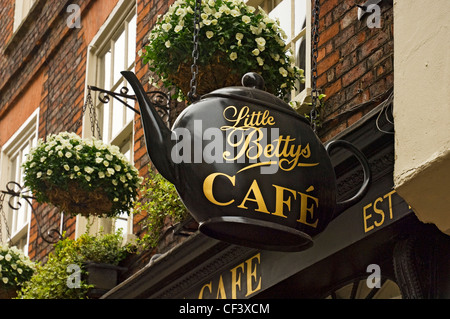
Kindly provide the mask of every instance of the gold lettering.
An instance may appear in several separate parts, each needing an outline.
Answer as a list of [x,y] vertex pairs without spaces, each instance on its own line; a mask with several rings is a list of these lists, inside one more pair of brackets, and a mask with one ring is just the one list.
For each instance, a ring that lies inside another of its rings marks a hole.
[[369,204],[363,207],[363,214],[364,232],[366,233],[374,228],[374,225],[371,225],[369,228],[367,225],[367,220],[371,218],[372,216],[372,215],[367,213],[367,209],[371,207],[372,205],[372,203],[369,203]]
[[239,292],[241,289],[241,276],[240,272],[238,275],[237,271],[239,267],[242,271],[243,274],[244,270],[244,263],[242,263],[230,270],[231,274],[231,297],[232,299],[236,299],[237,297],[237,287]]
[[374,212],[375,213],[381,215],[381,221],[374,221],[374,225],[377,227],[381,226],[384,222],[385,217],[384,212],[383,210],[378,208],[376,204],[383,201],[383,198],[379,197],[374,202],[373,208]]
[[[246,259],[247,269],[247,292],[245,296],[247,297],[252,294],[261,289],[261,276],[259,276],[259,280],[257,280],[257,267],[260,263],[260,253],[259,253],[247,260]],[[254,289],[253,286],[253,280],[258,282],[256,287]],[[257,263],[254,264],[254,267],[252,267],[253,263],[253,260],[257,260]]]
[[212,283],[210,280],[210,282],[202,286],[202,287],[199,293],[198,299],[203,299],[204,290],[205,288],[209,288],[209,292],[212,293]]
[[388,198],[389,206],[390,219],[393,219],[392,201],[392,197],[391,199],[392,194],[397,193],[395,192],[397,191],[393,190],[392,191],[384,195],[383,198]]
[[[252,201],[258,204],[258,208],[255,210],[257,211],[270,214],[270,213],[267,209],[265,202],[257,182],[258,181],[254,180],[251,185],[245,197],[239,206],[236,207],[240,208],[247,209],[249,208],[244,205],[248,201]],[[250,193],[254,193],[254,198],[250,198]]]
[[227,299],[226,293],[223,281],[222,275],[220,275],[218,287],[217,292],[216,299]]
[[[309,223],[307,220],[309,214],[310,219],[313,220],[314,218],[314,207],[318,207],[318,198],[299,192],[297,193],[299,193],[301,197],[300,208],[300,216],[298,220],[297,221],[302,223],[313,227],[316,228],[318,223],[318,219],[316,219],[314,223]],[[308,199],[312,199],[313,200],[312,204],[308,207]]]
[[219,206],[225,206],[229,205],[234,202],[234,199],[224,203],[216,200],[213,194],[213,185],[214,181],[217,176],[224,176],[228,179],[230,180],[232,185],[235,186],[235,176],[230,176],[226,174],[222,173],[213,173],[206,177],[203,184],[203,192],[206,198],[212,203]]
[[291,197],[289,194],[286,200],[284,200],[284,191],[286,190],[293,194],[294,200],[296,199],[296,191],[291,189],[276,185],[271,185],[276,188],[276,197],[275,195],[276,200],[276,204],[275,211],[273,214],[274,215],[286,218],[288,217],[283,214],[283,209],[285,204],[286,205],[288,209],[288,213],[291,209]]

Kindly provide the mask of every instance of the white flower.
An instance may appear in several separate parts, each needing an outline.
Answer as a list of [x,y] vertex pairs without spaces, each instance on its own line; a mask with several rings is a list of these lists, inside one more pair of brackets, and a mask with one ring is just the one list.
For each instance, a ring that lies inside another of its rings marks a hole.
[[118,184],[117,180],[112,180],[112,184],[116,186],[118,185]]
[[249,17],[245,15],[242,17],[242,21],[247,24],[251,22],[251,21],[250,17]]
[[116,196],[113,200],[114,202],[118,202],[119,200]]
[[98,172],[99,179],[100,178],[104,178],[105,176],[104,172]]
[[40,178],[42,176],[42,172],[38,172],[36,175],[37,178]]
[[163,24],[162,25],[162,29],[167,32],[172,28],[172,25],[169,23],[165,23]]
[[266,41],[263,37],[259,37],[255,39],[256,42],[258,46],[260,46],[264,47],[266,43]]
[[230,14],[234,17],[238,17],[240,15],[240,11],[238,9],[234,9],[230,11]]
[[244,36],[242,33],[236,33],[236,37],[235,35],[236,40],[242,40]]
[[58,153],[57,153],[59,157],[63,157],[64,155],[62,151],[58,151]]
[[183,26],[179,25],[177,25],[174,30],[174,31],[178,33],[180,31],[183,29]]
[[179,16],[184,16],[186,13],[186,9],[180,7],[176,10],[175,14]]
[[103,159],[104,158],[97,157],[95,160],[95,161],[97,164],[102,163]]
[[118,172],[121,171],[121,166],[119,165],[114,165],[114,169]]
[[170,40],[168,40],[165,42],[165,46],[168,48],[170,48],[171,44]]
[[9,262],[12,258],[12,257],[9,253],[5,255],[5,260]]
[[279,73],[284,77],[287,77],[288,73],[286,69],[284,67],[280,67],[279,69]]
[[8,282],[8,278],[7,277],[3,277],[2,280],[4,284],[7,284]]
[[85,179],[88,181],[92,180],[91,179],[91,177],[87,175],[86,174]]
[[71,170],[70,169],[69,165],[65,164],[64,167],[65,170],[67,171]]
[[230,59],[233,61],[237,59],[237,53],[236,52],[232,52],[230,55]]
[[107,168],[107,172],[111,175],[113,175],[115,172],[116,171],[112,168]]
[[94,170],[94,169],[88,166],[86,166],[85,168],[84,166],[84,171],[89,174],[91,174]]
[[23,270],[21,268],[17,268],[17,272],[20,274],[22,274]]
[[264,59],[260,58],[262,57],[257,57],[257,61],[260,66],[263,66],[264,62]]
[[260,53],[259,49],[254,49],[252,52],[253,55],[258,56]]
[[108,167],[109,166],[109,162],[105,160],[104,159],[103,163],[105,167]]
[[207,38],[209,39],[213,37],[214,35],[215,34],[211,31],[207,31],[206,34]]
[[65,156],[68,158],[72,157],[72,153],[71,152],[67,152],[66,151]]
[[75,165],[74,167],[74,171],[77,172],[81,169],[79,167]]
[[53,171],[50,169],[47,170],[47,175],[50,175],[48,176],[52,175]]
[[44,156],[40,158],[40,161],[41,163],[45,161],[46,159],[46,157]]

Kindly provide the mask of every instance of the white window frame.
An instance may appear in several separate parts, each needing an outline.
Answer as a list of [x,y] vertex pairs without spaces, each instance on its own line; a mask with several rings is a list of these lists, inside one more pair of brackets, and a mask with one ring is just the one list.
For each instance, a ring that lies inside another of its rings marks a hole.
[[[119,0],[106,21],[100,28],[88,47],[87,57],[86,80],[86,85],[93,85],[111,91],[115,91],[128,84],[120,75],[121,80],[112,87],[103,87],[104,80],[101,75],[103,73],[101,69],[101,57],[109,47],[114,48],[114,43],[123,25],[127,28],[127,24],[133,16],[137,18],[136,1],[124,0]],[[131,119],[126,120],[126,109],[124,106],[124,122],[122,128],[113,136],[111,136],[111,125],[109,132],[102,132],[103,141],[109,144],[116,145],[122,149],[127,146],[129,147],[130,155],[129,159],[132,164],[134,160],[134,113]],[[90,229],[93,233],[103,230],[103,232],[108,233],[115,231],[115,219],[107,218],[97,218],[91,221],[81,216],[77,217],[76,232],[75,236],[77,237],[84,233],[88,224],[90,225]],[[99,102],[97,92],[91,92],[93,103],[97,113],[100,129],[103,130],[103,104]],[[85,138],[92,136],[91,123],[89,114],[84,114],[82,136]],[[127,222],[126,236],[123,240],[127,241],[133,238],[133,215],[129,214]],[[120,103],[111,98],[108,107],[113,108],[112,103]],[[131,51],[136,55],[136,47]],[[129,69],[133,69],[135,64],[134,62]],[[123,70],[114,70],[115,74]],[[126,53],[123,59],[128,60]],[[130,104],[135,101],[126,101]],[[87,86],[85,91],[87,95]],[[128,48],[124,49],[128,52]]]
[[[30,151],[32,147],[37,146],[39,121],[39,108],[37,108],[3,146],[0,153],[0,184],[3,188],[9,181],[14,181],[23,186],[23,171],[17,181],[17,170],[12,172],[13,165],[12,158],[22,157],[27,154],[21,154],[23,147],[27,143]],[[6,216],[11,238],[10,245],[15,245],[23,249],[24,253],[28,256],[28,249],[30,233],[30,224],[32,213],[32,209],[23,198],[20,203],[22,204],[20,210],[12,210],[5,201],[3,207]],[[24,220],[19,224],[18,219],[21,213],[25,213]],[[3,243],[8,239],[6,232],[2,232],[3,238],[1,238]],[[5,229],[3,218],[2,218],[0,228]],[[13,177],[13,172],[16,177]]]
[[[294,89],[291,93],[291,101],[297,102],[300,106],[304,103],[311,103],[311,29],[311,0],[305,0],[306,4],[306,25],[304,29],[295,36],[295,4],[299,0],[290,0],[291,26],[290,42],[287,44],[286,49],[291,49],[295,54],[295,44],[300,38],[305,37],[306,44],[305,51],[305,65],[304,69],[305,79],[304,89],[298,92]],[[258,5],[265,10],[267,14],[270,14],[269,7],[276,7],[276,4],[280,3],[280,0],[247,0],[245,4],[258,8]]]

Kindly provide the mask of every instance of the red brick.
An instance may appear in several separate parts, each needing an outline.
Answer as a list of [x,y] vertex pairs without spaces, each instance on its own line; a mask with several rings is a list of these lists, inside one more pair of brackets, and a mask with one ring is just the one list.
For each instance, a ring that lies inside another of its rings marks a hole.
[[322,74],[324,73],[331,67],[337,63],[338,63],[340,56],[340,55],[338,51],[336,51],[331,54],[327,56],[323,59],[319,61],[318,62],[318,74]]
[[321,46],[334,37],[338,34],[340,29],[339,22],[336,22],[328,28],[322,32],[320,34],[319,42],[319,46]]

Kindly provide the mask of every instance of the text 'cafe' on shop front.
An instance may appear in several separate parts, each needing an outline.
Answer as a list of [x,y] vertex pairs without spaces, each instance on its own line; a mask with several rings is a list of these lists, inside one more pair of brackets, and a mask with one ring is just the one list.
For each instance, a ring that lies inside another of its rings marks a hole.
[[[448,256],[450,242],[447,237],[433,225],[420,222],[410,207],[393,188],[394,146],[394,135],[385,133],[393,130],[393,121],[384,115],[392,106],[391,92],[387,92],[385,101],[374,108],[354,125],[340,133],[335,139],[348,141],[362,151],[368,160],[372,177],[369,189],[362,199],[333,218],[322,232],[314,236],[312,247],[296,252],[287,252],[246,247],[214,239],[199,232],[171,250],[151,260],[149,264],[108,292],[101,298],[185,298],[189,299],[304,298],[450,298],[450,288]],[[363,178],[362,168],[358,160],[344,149],[337,149],[330,154],[337,178],[338,200],[351,197],[360,189]]]

